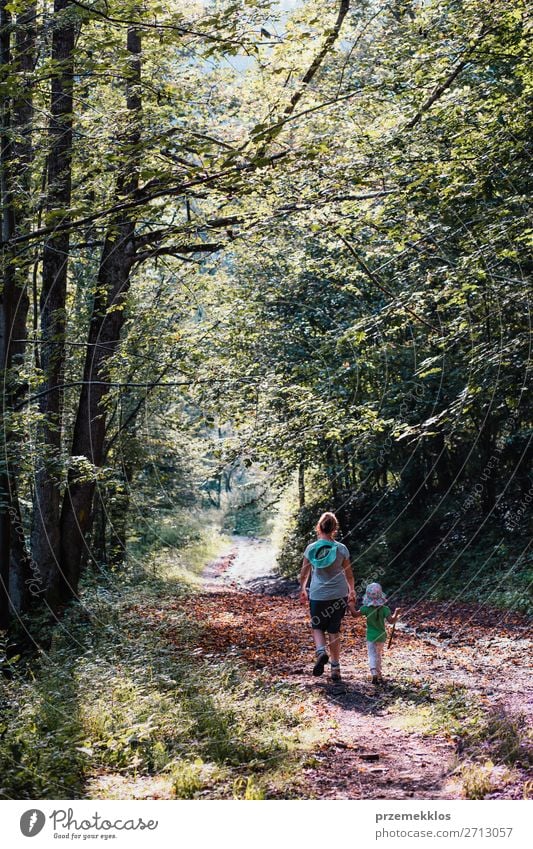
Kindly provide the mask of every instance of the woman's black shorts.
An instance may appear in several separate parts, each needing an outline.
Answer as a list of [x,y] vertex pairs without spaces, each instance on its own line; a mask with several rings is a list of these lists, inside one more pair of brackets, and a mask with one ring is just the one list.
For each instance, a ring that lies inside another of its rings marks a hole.
[[321,630],[332,634],[340,632],[342,618],[346,614],[348,597],[329,600],[310,600],[311,628]]

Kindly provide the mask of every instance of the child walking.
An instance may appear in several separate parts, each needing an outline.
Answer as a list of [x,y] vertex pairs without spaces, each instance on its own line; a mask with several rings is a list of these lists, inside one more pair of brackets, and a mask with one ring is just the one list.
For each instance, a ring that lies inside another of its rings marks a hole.
[[387,604],[387,599],[379,583],[375,582],[367,586],[362,605],[358,612],[366,618],[366,634],[369,664],[372,677],[372,683],[377,684],[382,683],[382,655],[387,636],[385,623],[395,624],[401,610],[397,607],[393,614]]

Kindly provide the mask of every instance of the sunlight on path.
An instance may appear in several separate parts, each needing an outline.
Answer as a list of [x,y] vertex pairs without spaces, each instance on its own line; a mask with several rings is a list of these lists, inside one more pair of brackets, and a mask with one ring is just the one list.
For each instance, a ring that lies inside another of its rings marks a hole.
[[232,539],[236,554],[230,566],[224,574],[224,580],[235,583],[241,586],[245,586],[250,582],[273,577],[275,573],[276,561],[276,549],[269,540],[235,535]]
[[[307,614],[296,598],[298,584],[276,574],[276,549],[269,540],[234,535],[225,551],[206,569],[201,607],[204,624],[196,652],[206,657],[237,658],[252,669],[302,693],[301,712],[305,713],[311,698],[313,716],[320,726],[322,738],[300,775],[306,786],[299,789],[302,798],[452,799],[464,797],[463,781],[482,764],[490,764],[504,746],[514,748],[504,766],[486,767],[489,798],[522,798],[526,790],[527,771],[525,735],[520,731],[527,721],[530,675],[527,650],[529,626],[520,620],[507,624],[501,611],[481,612],[477,606],[432,602],[416,605],[416,617],[409,609],[390,652],[386,653],[387,686],[377,692],[369,680],[363,623],[348,617],[343,626],[342,647],[343,685],[333,686],[327,674],[317,679],[310,674],[314,657]],[[464,740],[470,739],[470,750],[460,750],[460,728],[471,712],[473,717]]]

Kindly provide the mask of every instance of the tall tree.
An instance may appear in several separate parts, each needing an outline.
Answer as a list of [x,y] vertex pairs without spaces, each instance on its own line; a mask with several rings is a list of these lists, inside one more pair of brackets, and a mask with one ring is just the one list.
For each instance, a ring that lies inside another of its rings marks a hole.
[[59,584],[60,540],[61,458],[63,414],[63,379],[65,359],[66,300],[70,237],[69,229],[64,226],[70,215],[72,184],[72,137],[73,115],[74,50],[78,25],[75,8],[71,0],[55,0],[52,21],[52,73],[49,128],[50,140],[47,168],[46,224],[52,231],[44,240],[42,267],[42,285],[40,298],[42,383],[40,389],[39,411],[41,415],[40,440],[35,481],[32,535],[32,554],[40,572],[43,587],[53,604],[57,598]]
[[[9,458],[7,450],[9,406],[6,402],[6,384],[9,379],[11,327],[14,307],[14,282],[15,272],[10,248],[15,229],[14,201],[12,176],[13,162],[13,147],[11,133],[11,114],[9,98],[3,97],[1,108],[1,119],[0,183],[2,206],[2,288],[0,298],[0,375],[2,379],[2,403],[0,409],[0,436],[2,448],[2,454],[0,458],[0,627],[6,628],[9,620],[9,584],[11,549],[11,522],[10,511],[11,505],[9,471]],[[2,76],[6,76],[11,65],[11,17],[6,0],[0,0],[0,67]]]
[[[28,291],[28,262],[24,255],[18,255],[13,239],[29,231],[31,207],[32,120],[33,114],[31,76],[35,60],[35,5],[33,1],[20,9],[14,24],[6,3],[2,3],[0,12],[1,28],[1,62],[5,81],[12,79],[12,86],[2,101],[1,138],[2,264],[2,291],[0,301],[0,372],[2,376],[2,405],[0,415],[2,436],[0,541],[2,568],[0,619],[5,622],[9,605],[19,611],[25,606],[29,562],[18,498],[18,456],[21,441],[15,425],[15,409],[25,389],[25,382],[19,377],[25,354],[27,332],[26,325],[29,304]],[[7,604],[6,591],[10,596]]]
[[[127,212],[113,216],[105,237],[89,329],[82,385],[74,428],[72,447],[73,466],[70,470],[61,514],[61,542],[62,594],[65,598],[77,591],[81,563],[85,553],[87,532],[92,524],[95,481],[94,472],[88,475],[85,466],[88,461],[96,472],[102,465],[106,427],[106,412],[103,404],[109,391],[108,363],[117,350],[125,317],[125,302],[130,284],[130,276],[135,257],[135,217]],[[142,109],[141,86],[141,39],[139,30],[132,25],[127,32],[128,67],[125,75],[126,83],[127,128],[122,135],[122,162],[116,188],[117,205],[133,198],[138,187],[139,179]]]

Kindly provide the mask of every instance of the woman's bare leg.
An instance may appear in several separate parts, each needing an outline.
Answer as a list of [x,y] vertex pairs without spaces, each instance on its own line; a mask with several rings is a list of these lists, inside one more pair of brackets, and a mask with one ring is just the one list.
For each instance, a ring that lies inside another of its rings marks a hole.
[[339,663],[340,653],[340,633],[329,634],[329,649],[330,659],[335,663]]
[[315,644],[317,650],[319,649],[326,648],[326,644],[325,633],[321,630],[317,629],[313,629],[312,631]]

